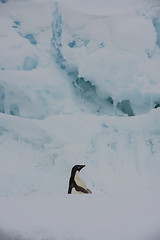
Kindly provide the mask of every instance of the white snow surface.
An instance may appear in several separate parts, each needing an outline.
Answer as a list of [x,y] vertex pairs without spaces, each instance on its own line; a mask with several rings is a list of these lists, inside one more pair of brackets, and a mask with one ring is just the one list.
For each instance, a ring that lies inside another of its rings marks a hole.
[[15,239],[18,240],[32,239],[36,240],[43,239],[50,240],[59,239],[57,240],[66,239],[93,239],[128,240],[159,239],[160,235],[159,227],[160,223],[160,216],[157,212],[157,206],[159,205],[160,195],[156,194],[150,195],[145,194],[138,196],[125,196],[117,198],[107,197],[104,195],[67,195],[55,195],[51,197],[41,196],[20,198],[12,197],[8,199],[0,199],[0,208],[2,217],[0,220],[1,227],[7,231],[0,232],[0,236],[6,236],[5,240]]
[[[160,74],[159,70],[160,58],[160,0],[69,0],[65,1],[43,0],[8,0],[0,2],[0,240],[98,240],[160,240],[160,212],[159,208],[160,196],[160,109]],[[80,175],[94,194],[88,195],[67,195],[68,185],[71,169],[76,164],[86,164]],[[128,100],[134,116],[130,117],[116,104]],[[80,86],[76,79],[80,79]]]

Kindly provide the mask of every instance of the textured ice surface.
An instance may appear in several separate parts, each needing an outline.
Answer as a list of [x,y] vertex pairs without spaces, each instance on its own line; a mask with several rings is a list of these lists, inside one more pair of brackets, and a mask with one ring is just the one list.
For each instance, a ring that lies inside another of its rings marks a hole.
[[[160,62],[159,48],[157,48],[159,36],[158,21],[159,17],[159,5],[148,1],[144,4],[142,1],[129,8],[130,1],[125,1],[120,4],[119,0],[114,3],[109,2],[107,7],[105,1],[100,1],[106,8],[106,15],[100,15],[96,16],[91,14],[93,6],[89,9],[89,3],[83,11],[90,14],[85,14],[77,10],[82,6],[78,1],[76,4],[71,1],[73,5],[72,9],[62,5],[57,11],[61,19],[60,34],[57,40],[56,50],[61,59],[61,63],[69,73],[74,71],[78,73],[77,77],[80,77],[94,85],[97,93],[101,99],[113,98],[114,106],[123,101],[123,105],[129,101],[130,103],[130,110],[126,113],[127,106],[120,109],[125,109],[124,113],[130,115],[144,113],[155,107],[155,101],[159,100],[160,96],[157,87],[157,85],[159,90],[159,69],[157,63]],[[116,3],[121,9],[116,14],[111,12],[115,9]],[[153,4],[153,6],[148,13],[148,8]],[[55,15],[52,22],[56,22]],[[98,9],[100,7],[94,2]],[[128,8],[122,10],[126,5]],[[53,32],[57,31],[52,27]]]

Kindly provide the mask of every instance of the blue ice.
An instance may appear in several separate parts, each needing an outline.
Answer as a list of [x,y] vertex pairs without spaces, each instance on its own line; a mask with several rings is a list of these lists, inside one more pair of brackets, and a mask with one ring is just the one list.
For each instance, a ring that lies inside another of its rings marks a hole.
[[159,47],[160,47],[160,19],[158,18],[154,19],[153,20],[153,24],[157,33],[157,42],[156,42]]
[[99,47],[102,48],[104,47],[104,43],[103,42],[99,44]]
[[35,69],[36,69],[38,62],[39,61],[35,58],[32,58],[28,56],[27,56],[24,61],[24,64],[23,69],[29,71]]
[[117,105],[118,108],[123,112],[127,114],[129,115],[127,116],[134,116],[133,109],[132,111],[131,105],[129,100],[123,100],[122,102],[118,102]]
[[19,116],[19,108],[17,104],[12,104],[10,107],[10,114],[12,115]]
[[32,34],[27,34],[26,33],[25,38],[29,40],[31,44],[36,45],[37,44],[37,40],[35,38]]
[[71,49],[72,48],[76,46],[76,41],[74,40],[70,42],[69,41],[68,45]]
[[14,23],[18,26],[20,26],[20,21],[15,20]]
[[56,5],[56,9],[54,13],[53,14],[52,31],[52,36],[53,36],[52,40],[52,44],[55,50],[55,53],[56,61],[60,66],[63,69],[65,69],[65,61],[61,52],[61,48],[62,46],[61,42],[62,26],[62,20],[61,15],[58,8],[58,3],[54,4]]
[[5,108],[4,107],[5,91],[5,90],[3,86],[1,84],[0,87],[0,112],[4,113]]

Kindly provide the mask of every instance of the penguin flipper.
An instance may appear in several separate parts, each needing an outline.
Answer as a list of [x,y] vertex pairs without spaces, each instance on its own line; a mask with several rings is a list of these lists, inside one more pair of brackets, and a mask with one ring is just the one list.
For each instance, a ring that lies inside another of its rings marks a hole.
[[88,191],[82,187],[81,187],[77,185],[78,186],[75,186],[76,191],[78,191],[88,194]]

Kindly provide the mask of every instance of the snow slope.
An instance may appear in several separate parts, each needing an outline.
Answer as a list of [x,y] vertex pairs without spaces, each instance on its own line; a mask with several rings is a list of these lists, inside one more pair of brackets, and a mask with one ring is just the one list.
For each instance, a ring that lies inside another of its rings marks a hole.
[[[160,194],[160,128],[159,124],[160,116],[160,87],[159,83],[160,43],[160,4],[158,0],[142,0],[138,1],[122,0],[91,0],[86,1],[72,0],[56,2],[52,0],[8,0],[0,2],[0,240],[38,240],[67,239],[152,240],[159,240],[160,236],[159,202]],[[81,176],[94,194],[88,196],[67,196],[68,182],[71,169],[74,164],[86,164],[86,168],[81,172]]]
[[[8,196],[11,194],[27,194],[39,192],[45,194],[62,193],[66,193],[68,186],[68,180],[71,168],[77,163],[86,164],[87,168],[83,170],[82,175],[95,193],[101,192],[110,194],[139,192],[143,190],[150,190],[155,191],[159,190],[159,173],[160,169],[159,156],[159,146],[160,142],[159,133],[159,122],[156,120],[160,118],[160,112],[158,109],[153,111],[146,117],[145,115],[128,119],[128,117],[120,119],[116,117],[98,116],[83,114],[59,115],[47,118],[40,121],[35,120],[23,119],[13,116],[9,116],[2,114],[0,120],[1,126],[1,153],[3,157],[1,160],[1,179],[0,183],[2,196]],[[9,146],[10,151],[7,150]]]

